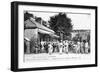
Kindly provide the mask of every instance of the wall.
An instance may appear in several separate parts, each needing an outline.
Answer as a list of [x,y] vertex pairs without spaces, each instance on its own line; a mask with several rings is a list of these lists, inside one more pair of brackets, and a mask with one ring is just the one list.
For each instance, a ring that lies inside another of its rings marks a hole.
[[[1,0],[0,3],[0,27],[1,25],[0,30],[0,35],[1,33],[0,38],[0,73],[11,73],[10,69],[9,71],[10,67],[10,52],[11,54],[10,49],[10,44],[11,46],[10,41],[10,27],[11,29],[10,24],[11,19],[10,8],[10,2],[14,0]],[[23,0],[25,1],[38,2],[53,3],[68,4],[72,4],[87,5],[92,5],[96,6],[94,5],[98,6],[98,14],[100,11],[100,0]],[[89,73],[93,72],[94,73],[98,73],[100,72],[99,67],[100,69],[100,65],[98,67],[84,68],[79,68],[75,69],[77,68],[71,69],[67,69],[53,70],[37,71],[34,72],[39,73],[56,73],[54,72],[58,73],[62,73],[60,72],[67,73],[65,72],[70,73],[81,73],[79,72],[84,73]],[[100,58],[98,58],[98,59],[99,65],[100,63]],[[98,52],[100,52],[100,51],[99,47],[100,47],[99,45],[98,48]],[[98,20],[98,24],[100,23],[100,20],[99,22]],[[98,27],[99,29],[100,25],[98,25]],[[30,73],[33,73],[31,70]],[[98,36],[99,37],[100,37],[99,33]],[[100,14],[97,15],[100,16]],[[100,31],[100,29],[97,30]],[[98,54],[99,56],[100,54],[100,53]],[[100,40],[100,38],[98,39],[99,40]],[[100,43],[99,41],[97,42]],[[98,19],[99,20],[99,16]]]

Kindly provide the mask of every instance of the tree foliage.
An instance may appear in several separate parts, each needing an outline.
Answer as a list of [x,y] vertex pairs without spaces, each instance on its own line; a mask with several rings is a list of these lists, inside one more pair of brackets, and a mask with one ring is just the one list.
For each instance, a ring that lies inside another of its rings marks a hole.
[[50,21],[49,21],[51,29],[55,31],[57,34],[58,31],[62,32],[66,35],[68,35],[66,36],[70,35],[70,31],[72,31],[72,26],[73,28],[71,21],[71,20],[68,16],[67,18],[67,14],[63,13],[58,13],[60,14],[50,17]]
[[34,17],[33,14],[31,14],[27,12],[25,12],[24,15],[24,21],[25,21],[31,17]]

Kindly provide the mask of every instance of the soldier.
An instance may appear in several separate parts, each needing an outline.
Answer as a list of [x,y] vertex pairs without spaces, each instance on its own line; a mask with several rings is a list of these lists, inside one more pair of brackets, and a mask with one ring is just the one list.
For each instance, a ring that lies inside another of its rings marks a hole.
[[59,40],[58,42],[57,40],[56,45],[57,52],[59,52]]
[[50,42],[48,45],[48,50],[49,54],[52,54],[53,48],[52,44]]
[[75,53],[77,53],[77,43],[74,43],[73,47],[74,46],[74,48],[73,48]]
[[43,52],[44,48],[44,43],[45,42],[41,41],[41,54]]
[[45,48],[45,52],[48,53],[48,43],[46,41]]
[[80,53],[80,46],[81,48],[80,44],[81,45],[79,41],[77,43],[77,49],[76,47],[77,53]]
[[89,47],[89,45],[87,41],[85,44],[85,53],[88,53]]
[[68,42],[69,41],[65,40],[64,45],[64,52],[67,53],[68,53],[68,48],[69,44],[68,46]]
[[62,54],[63,48],[63,46],[62,39],[59,43],[59,53]]
[[86,52],[84,50],[84,41],[81,42],[81,47],[80,52],[82,53]]

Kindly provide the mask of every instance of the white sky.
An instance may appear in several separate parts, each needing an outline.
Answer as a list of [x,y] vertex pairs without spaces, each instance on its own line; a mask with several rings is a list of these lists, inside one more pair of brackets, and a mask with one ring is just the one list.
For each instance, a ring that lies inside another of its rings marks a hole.
[[[91,15],[85,14],[80,14],[72,13],[74,14],[70,13],[67,13],[67,15],[70,19],[71,18],[73,26],[73,29],[90,29],[91,27]],[[51,18],[50,17],[55,15],[59,13],[55,13],[43,12],[28,12],[31,13],[35,16],[40,17],[44,20],[47,21]]]

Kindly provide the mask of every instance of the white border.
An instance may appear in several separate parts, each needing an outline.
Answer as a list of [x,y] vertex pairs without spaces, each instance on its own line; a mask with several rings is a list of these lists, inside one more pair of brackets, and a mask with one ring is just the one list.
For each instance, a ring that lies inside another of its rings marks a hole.
[[[91,64],[95,64],[95,10],[91,9],[85,9],[71,8],[54,7],[39,6],[33,6],[19,5],[18,8],[18,15],[19,13],[18,18],[18,22],[19,20],[18,25],[19,26],[18,29],[19,34],[17,35],[19,35],[18,38],[19,38],[18,41],[19,39],[18,46],[19,44],[18,49],[18,68],[28,68],[43,67],[58,66],[62,66],[67,65],[65,66],[74,65],[78,65]],[[81,13],[90,13],[91,15],[91,54],[87,57],[90,59],[83,59],[84,57],[86,55],[79,55],[82,59],[80,60],[77,59],[73,60],[69,60],[65,61],[67,60],[59,61],[50,61],[38,62],[40,61],[36,62],[37,61],[33,62],[23,62],[24,50],[24,45],[23,40],[24,42],[23,36],[24,38],[24,32],[23,34],[24,30],[24,13],[23,15],[24,10],[28,10],[41,11],[47,11],[62,12],[73,12],[78,13],[76,12]]]

